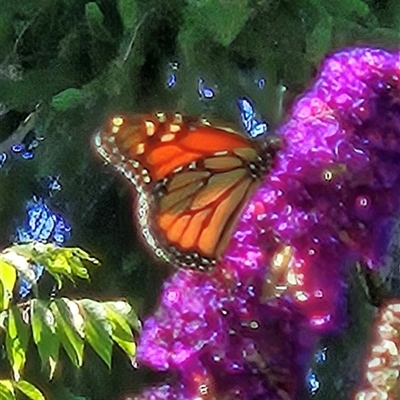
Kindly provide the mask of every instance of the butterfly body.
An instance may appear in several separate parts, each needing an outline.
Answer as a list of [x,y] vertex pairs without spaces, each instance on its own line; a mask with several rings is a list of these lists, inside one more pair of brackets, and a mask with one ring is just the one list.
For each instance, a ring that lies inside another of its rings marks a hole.
[[276,142],[270,146],[269,151],[260,151],[257,145],[241,134],[228,127],[212,126],[205,120],[184,117],[180,114],[169,115],[162,113],[152,115],[124,115],[112,117],[95,136],[95,144],[98,151],[107,161],[123,172],[134,185],[139,195],[136,209],[140,226],[144,237],[156,255],[171,263],[204,269],[214,264],[225,248],[238,215],[264,173],[271,168],[273,157],[279,146]]

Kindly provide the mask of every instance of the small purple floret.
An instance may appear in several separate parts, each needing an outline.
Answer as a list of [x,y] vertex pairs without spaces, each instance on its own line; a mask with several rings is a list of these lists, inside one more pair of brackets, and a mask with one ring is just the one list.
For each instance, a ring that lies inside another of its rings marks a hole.
[[220,316],[223,298],[225,295],[224,290],[218,282],[209,278],[205,273],[185,270],[180,270],[165,284],[162,292],[160,305],[156,313],[145,321],[143,332],[140,339],[141,344],[138,349],[138,358],[160,370],[166,370],[183,364],[202,349],[208,342],[217,340],[222,341],[226,340],[226,327],[223,320]]

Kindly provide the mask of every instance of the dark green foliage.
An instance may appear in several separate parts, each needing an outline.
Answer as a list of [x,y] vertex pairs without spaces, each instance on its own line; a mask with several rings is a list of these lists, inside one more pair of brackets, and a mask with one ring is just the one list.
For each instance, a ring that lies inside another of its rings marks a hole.
[[[396,0],[144,0],[2,0],[0,16],[0,147],[13,136],[20,122],[41,102],[35,128],[45,139],[36,150],[34,160],[8,162],[0,171],[0,247],[7,247],[16,228],[25,219],[24,202],[40,191],[39,178],[60,173],[63,190],[49,199],[73,226],[72,244],[89,249],[104,265],[92,278],[91,282],[81,286],[79,294],[88,300],[86,312],[87,329],[105,345],[103,350],[95,340],[91,349],[81,353],[81,339],[64,330],[64,341],[45,349],[36,338],[27,345],[38,348],[38,356],[26,359],[27,381],[47,386],[47,374],[38,375],[41,363],[51,369],[49,354],[56,354],[57,345],[65,348],[60,353],[60,361],[71,361],[79,366],[87,355],[91,361],[78,370],[67,366],[61,375],[56,374],[49,390],[58,399],[78,399],[80,394],[89,400],[115,399],[128,390],[139,390],[142,378],[124,358],[126,325],[114,325],[121,337],[111,337],[122,350],[109,353],[110,339],[103,338],[100,327],[104,326],[101,317],[94,323],[90,316],[102,314],[93,299],[129,298],[140,312],[150,312],[156,303],[158,290],[169,269],[156,263],[147,253],[132,223],[132,194],[129,185],[101,162],[91,149],[91,137],[109,113],[125,111],[146,112],[163,109],[227,120],[239,126],[236,98],[246,95],[253,100],[257,110],[274,128],[282,121],[293,99],[307,87],[326,54],[342,47],[358,45],[398,46],[400,38],[400,3]],[[337,398],[337,392],[332,387],[340,380],[342,367],[348,371],[349,359],[345,367],[335,362],[326,366],[323,398]],[[200,77],[217,92],[214,100],[200,101],[196,86]],[[176,87],[167,89],[166,82],[169,62],[178,62]],[[0,288],[0,304],[3,308],[10,304],[3,290],[14,284],[12,275]],[[355,321],[365,334],[368,327],[362,324],[364,314],[369,318],[369,309],[361,307]],[[336,355],[350,350],[343,341],[333,341]],[[0,386],[0,394],[22,390],[7,382]],[[66,316],[61,303],[52,306],[60,322]],[[45,313],[43,303],[37,303],[36,328]],[[266,79],[265,89],[260,90],[254,82],[261,77]],[[65,284],[65,297],[76,293],[76,288]],[[63,275],[54,278],[71,277],[72,268]],[[357,335],[355,330],[348,333],[354,342]],[[51,337],[50,327],[43,333]],[[110,373],[104,363],[113,367]],[[354,302],[362,302],[356,295]],[[3,115],[4,107],[10,111]]]
[[[366,296],[365,289],[361,283],[363,278],[352,272],[350,279],[350,295],[348,301],[348,313],[351,317],[351,323],[346,331],[339,335],[322,339],[319,347],[327,347],[327,362],[318,364],[314,363],[313,368],[317,373],[321,382],[321,389],[314,398],[316,399],[331,400],[346,400],[351,399],[355,386],[359,387],[359,382],[362,377],[362,367],[364,360],[364,353],[365,349],[369,343],[370,335],[370,329],[373,321],[374,313],[374,307],[366,301]],[[338,371],[336,374],[332,371]]]
[[54,107],[56,111],[65,111],[71,108],[77,107],[77,106],[81,105],[84,99],[81,90],[74,88],[69,88],[54,96],[51,103],[53,107]]
[[126,31],[130,31],[135,28],[135,26],[138,22],[138,6],[135,0],[118,0],[117,3],[118,11],[123,23],[124,28]]
[[189,0],[184,13],[184,20],[182,30],[182,37],[183,46],[188,46],[196,42],[202,41],[207,38],[216,42],[225,47],[229,46],[243,28],[248,20],[252,12],[248,0],[233,0],[229,2],[222,1],[206,0],[201,2],[194,0]]

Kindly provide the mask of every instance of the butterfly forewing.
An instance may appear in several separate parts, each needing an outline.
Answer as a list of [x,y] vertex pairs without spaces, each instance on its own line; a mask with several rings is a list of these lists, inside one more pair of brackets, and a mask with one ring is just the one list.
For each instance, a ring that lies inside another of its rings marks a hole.
[[95,143],[98,152],[109,162],[124,173],[135,185],[139,195],[137,215],[144,236],[157,255],[179,266],[184,265],[203,268],[214,263],[223,252],[240,211],[254,190],[261,174],[253,173],[257,171],[265,172],[272,164],[273,154],[260,154],[253,142],[231,128],[213,127],[206,121],[187,119],[178,114],[172,115],[160,113],[154,115],[138,116],[116,116],[110,119],[104,128],[96,134]]

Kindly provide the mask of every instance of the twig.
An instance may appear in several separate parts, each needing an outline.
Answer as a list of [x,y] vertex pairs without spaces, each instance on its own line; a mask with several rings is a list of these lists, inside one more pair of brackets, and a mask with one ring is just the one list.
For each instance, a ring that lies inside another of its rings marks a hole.
[[14,54],[16,54],[19,43],[23,36],[27,30],[33,23],[36,19],[40,13],[42,11],[38,10],[31,20],[26,23],[21,31],[18,36],[14,44],[13,51]]
[[131,39],[126,52],[122,60],[122,65],[126,62],[129,57],[136,39],[138,32],[140,28],[143,24],[149,15],[153,12],[154,12],[154,9],[152,9],[145,13],[145,14],[136,26],[134,30],[133,35]]

